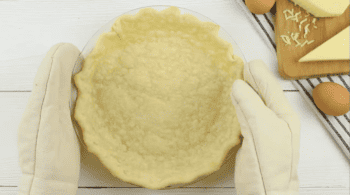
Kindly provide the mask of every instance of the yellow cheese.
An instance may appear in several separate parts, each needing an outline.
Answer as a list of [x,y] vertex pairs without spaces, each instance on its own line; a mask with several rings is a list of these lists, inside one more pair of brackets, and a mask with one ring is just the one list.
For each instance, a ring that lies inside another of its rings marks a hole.
[[349,0],[293,0],[294,2],[316,17],[330,17],[339,16],[343,14],[349,5]]
[[349,27],[347,27],[339,33],[306,55],[299,60],[299,62],[315,61],[336,60],[348,60],[350,59],[349,54]]

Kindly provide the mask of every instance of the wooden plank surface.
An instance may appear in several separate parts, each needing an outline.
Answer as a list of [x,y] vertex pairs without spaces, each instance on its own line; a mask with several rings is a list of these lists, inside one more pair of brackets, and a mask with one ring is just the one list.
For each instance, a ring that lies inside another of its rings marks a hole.
[[235,2],[235,0],[195,0],[191,1],[181,0],[176,1],[172,0],[164,0],[160,3],[156,0],[141,1],[137,0],[110,0],[88,1],[74,0],[68,1],[33,0],[29,1],[0,1],[0,91],[27,91],[32,89],[32,83],[37,70],[43,58],[48,50],[54,45],[61,42],[68,42],[74,44],[81,50],[96,31],[113,18],[126,12],[141,7],[156,5],[173,5],[189,9],[204,15],[214,21],[227,31],[236,41],[248,61],[255,59],[262,59],[269,67],[278,80],[284,90],[297,90],[290,81],[284,80],[278,73],[277,59],[272,54],[262,38],[256,32],[256,28],[250,23],[245,14]]
[[[321,18],[317,18],[313,16],[305,17],[307,13],[304,9],[288,0],[279,0],[276,4],[277,9],[276,18],[275,39],[277,46],[277,55],[279,67],[279,72],[284,79],[297,79],[318,77],[322,76],[340,74],[349,74],[349,60],[329,61],[298,62],[298,60],[335,35],[350,25],[349,15],[349,7],[341,16],[335,17]],[[287,33],[300,33],[299,38],[300,43],[304,43],[306,39],[309,41],[314,40],[314,42],[309,45],[307,44],[303,47],[296,47],[296,43],[291,39],[292,45],[286,45],[282,40],[281,35],[291,36]],[[290,10],[294,9],[294,14],[301,12],[301,16],[298,22],[290,20],[286,20],[283,11],[287,9]],[[306,38],[304,38],[304,28],[306,24],[309,24],[310,33],[308,33]],[[304,20],[305,18],[308,20],[302,24],[301,33],[299,30],[300,21]],[[317,29],[314,28],[312,22],[314,18],[316,18],[316,23]]]
[[[349,162],[331,136],[312,111],[302,99],[299,93],[295,92],[284,92],[287,98],[295,110],[303,120],[301,121],[300,152],[300,159],[298,171],[301,188],[338,188],[349,189],[350,178],[349,180],[350,169]],[[17,142],[17,129],[22,115],[31,92],[2,92],[0,95],[0,102],[1,112],[0,123],[4,127],[0,129],[0,146],[0,182],[0,186],[13,186],[14,189],[17,186],[21,175],[20,168],[18,164]],[[130,187],[132,191],[136,186],[122,181],[117,178],[113,177],[101,163],[93,154],[82,151],[83,155],[80,174],[79,186],[84,187],[88,190],[94,187],[115,187],[119,189],[109,189],[113,192]],[[222,167],[220,170],[207,177],[188,186],[194,188],[213,187],[220,188],[225,187],[234,188],[234,168],[235,160],[234,155],[232,155]],[[0,194],[4,188],[0,187]],[[236,150],[230,150],[233,154]]]
[[[140,189],[141,188],[103,188],[99,189],[97,188],[93,189],[85,188],[79,188],[76,195],[109,195],[124,194],[141,195],[148,194],[161,195],[168,194],[173,195],[171,194],[182,195],[195,194],[202,195],[237,195],[235,188],[185,188],[173,190],[160,191]],[[300,188],[300,195],[349,195],[349,189],[343,188],[335,188],[331,189],[327,188]],[[17,195],[17,187],[5,187],[0,190],[0,195]]]

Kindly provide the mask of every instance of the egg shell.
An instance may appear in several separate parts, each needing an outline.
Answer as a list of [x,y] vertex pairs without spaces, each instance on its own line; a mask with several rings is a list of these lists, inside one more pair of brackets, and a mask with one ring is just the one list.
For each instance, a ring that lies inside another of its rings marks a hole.
[[315,103],[318,108],[326,114],[334,116],[338,116],[346,114],[349,110],[349,91],[345,88],[342,86],[336,83],[330,82],[325,82],[316,86],[313,91],[313,98]]
[[255,14],[264,14],[270,11],[271,9],[274,5],[276,1],[277,0],[247,0],[245,1],[246,5],[251,12]]

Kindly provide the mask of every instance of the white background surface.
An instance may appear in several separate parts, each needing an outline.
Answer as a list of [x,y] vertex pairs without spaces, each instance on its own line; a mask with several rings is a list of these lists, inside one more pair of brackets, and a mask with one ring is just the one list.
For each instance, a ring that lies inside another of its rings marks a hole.
[[[26,1],[0,0],[0,194],[17,194],[19,179],[21,172],[18,163],[17,136],[17,129],[32,89],[32,84],[37,70],[47,51],[54,45],[60,42],[69,42],[75,45],[81,50],[93,34],[102,26],[113,18],[127,11],[141,7],[155,5],[173,5],[189,9],[205,15],[217,23],[223,28],[235,39],[248,61],[255,59],[263,59],[269,66],[280,82],[286,96],[301,119],[300,156],[299,168],[300,194],[310,194],[349,195],[349,162],[325,128],[291,83],[282,79],[278,74],[275,59],[263,41],[238,6],[234,0],[194,0],[190,1],[182,0],[175,1],[145,0],[121,0],[115,1],[109,0],[89,1],[70,0],[52,1]],[[112,176],[103,168],[99,167],[100,163],[91,156],[89,161],[83,161],[80,176],[78,194],[219,194],[236,194],[234,186],[234,159],[229,159],[227,163],[217,172],[204,179],[185,188],[161,191],[149,190],[125,183]]]

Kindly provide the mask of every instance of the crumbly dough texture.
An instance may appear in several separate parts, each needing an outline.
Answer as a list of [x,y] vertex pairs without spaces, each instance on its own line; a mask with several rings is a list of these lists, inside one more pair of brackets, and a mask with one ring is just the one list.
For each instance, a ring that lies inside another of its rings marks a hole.
[[113,175],[125,181],[151,189],[160,189],[173,184],[190,183],[200,176],[209,174],[219,169],[228,151],[240,142],[240,127],[229,93],[235,79],[243,79],[243,60],[233,54],[232,45],[218,37],[219,26],[213,23],[200,21],[192,15],[187,14],[181,15],[179,8],[171,7],[159,12],[151,8],[141,9],[136,16],[124,15],[118,18],[110,31],[100,36],[94,49],[84,61],[83,70],[74,77],[79,93],[74,116],[83,130],[84,140],[90,152],[94,153]]

